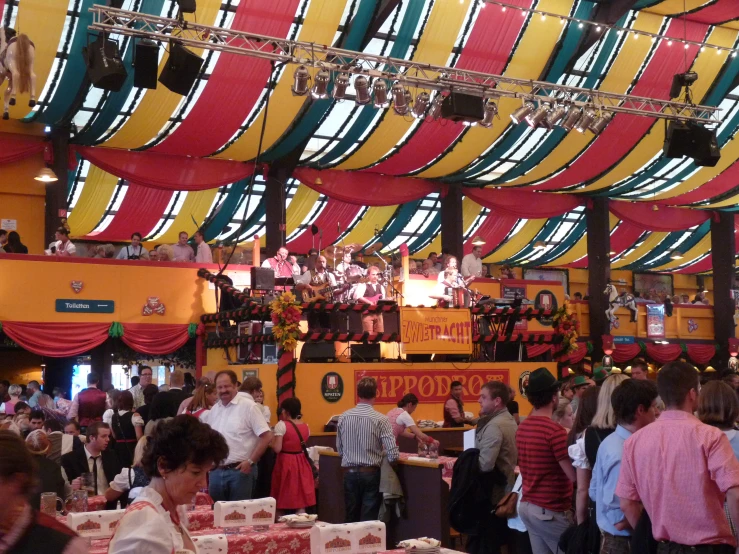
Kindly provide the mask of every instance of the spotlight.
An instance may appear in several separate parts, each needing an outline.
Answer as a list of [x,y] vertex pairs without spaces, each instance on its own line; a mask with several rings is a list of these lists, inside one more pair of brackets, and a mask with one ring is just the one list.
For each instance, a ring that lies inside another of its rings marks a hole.
[[548,128],[552,128],[561,121],[567,112],[567,108],[563,105],[557,105],[550,110],[546,117],[546,125]]
[[524,121],[526,117],[534,111],[535,107],[532,102],[525,102],[522,107],[515,110],[510,116],[514,123],[519,124]]
[[485,244],[486,242],[482,237],[478,235],[472,240],[472,245],[475,246],[481,246]]
[[596,135],[600,134],[605,128],[608,124],[613,118],[613,113],[609,112],[605,112],[598,116],[590,125],[588,129]]
[[36,180],[45,183],[50,183],[58,181],[58,178],[54,172],[49,167],[43,167],[34,178]]
[[572,130],[580,118],[582,110],[576,106],[570,106],[567,113],[562,121],[559,125],[563,128],[568,132]]
[[435,97],[432,103],[431,108],[430,115],[434,120],[438,119],[441,115],[441,110],[444,99],[444,96],[439,92]]
[[[490,128],[493,124],[493,120],[498,111],[497,105],[495,103],[492,99],[488,99],[484,106],[484,118],[479,122],[482,127],[486,128]],[[472,244],[475,244],[474,240]]]
[[679,260],[683,259],[683,256],[681,252],[679,251],[673,251],[670,256],[670,259],[675,260]]
[[177,0],[177,4],[179,5],[180,11],[182,13],[196,13],[196,0]]
[[540,124],[544,123],[549,112],[549,105],[542,103],[534,112],[530,114],[525,117],[526,122],[531,128],[536,129]]
[[354,84],[356,98],[355,99],[356,103],[360,105],[365,105],[370,103],[371,97],[369,91],[369,85],[368,81],[364,76],[360,75],[355,79]]
[[314,84],[311,90],[311,94],[314,99],[323,99],[328,98],[328,86],[330,79],[330,74],[326,69],[321,69],[316,75],[314,80]]
[[595,112],[589,109],[584,110],[582,115],[575,127],[575,130],[583,134],[588,128],[595,118]]
[[674,75],[669,95],[670,95],[670,99],[678,98],[682,92],[683,86],[687,89],[698,80],[698,74],[692,70],[684,73]]
[[412,116],[418,119],[423,119],[425,116],[426,110],[429,104],[430,98],[429,94],[425,91],[418,94],[412,109]]
[[340,73],[336,78],[334,82],[334,87],[332,95],[335,100],[342,100],[345,98],[346,92],[350,82],[349,76],[345,73]]
[[388,95],[387,86],[384,80],[380,79],[377,79],[374,84],[373,88],[374,98],[374,106],[377,108],[385,108],[389,107],[390,103],[388,99]]
[[406,91],[401,83],[397,82],[392,85],[393,107],[394,111],[399,115],[403,116],[407,114],[409,110],[409,103],[406,96]]
[[292,88],[292,92],[294,96],[305,96],[308,92],[309,89],[308,84],[310,80],[310,74],[305,66],[302,65],[295,69],[294,76],[294,84]]

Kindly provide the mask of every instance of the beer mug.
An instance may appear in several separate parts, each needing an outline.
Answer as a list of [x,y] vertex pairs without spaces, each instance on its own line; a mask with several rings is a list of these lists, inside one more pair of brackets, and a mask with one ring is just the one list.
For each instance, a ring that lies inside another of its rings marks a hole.
[[40,496],[40,512],[53,517],[64,515],[64,501],[53,492],[43,492]]
[[88,511],[88,493],[86,489],[81,489],[72,491],[72,494],[68,504],[68,512],[80,513]]
[[418,442],[418,456],[424,458],[428,457],[429,452],[428,449],[428,445],[422,442]]
[[87,472],[80,475],[82,489],[86,490],[89,496],[93,496],[95,489],[94,475],[91,472]]
[[439,455],[439,448],[437,443],[436,442],[432,442],[427,445],[428,453],[428,457],[431,459],[438,459]]

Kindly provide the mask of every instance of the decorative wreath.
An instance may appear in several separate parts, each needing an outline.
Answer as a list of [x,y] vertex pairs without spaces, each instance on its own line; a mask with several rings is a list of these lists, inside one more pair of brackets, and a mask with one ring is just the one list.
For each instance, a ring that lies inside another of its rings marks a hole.
[[276,340],[280,347],[286,351],[290,352],[296,350],[299,334],[299,323],[301,319],[302,309],[295,296],[292,292],[286,291],[281,294],[270,303],[271,313],[271,318],[274,325],[273,332]]
[[554,315],[552,324],[556,333],[562,336],[561,351],[564,354],[569,354],[578,350],[577,344],[577,340],[579,336],[580,324],[578,320],[571,314],[567,311],[568,305],[565,301],[564,305],[557,310]]

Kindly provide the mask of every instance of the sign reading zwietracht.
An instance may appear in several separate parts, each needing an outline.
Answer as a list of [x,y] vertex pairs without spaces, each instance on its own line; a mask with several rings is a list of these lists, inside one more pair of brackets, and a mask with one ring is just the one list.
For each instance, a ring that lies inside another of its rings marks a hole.
[[442,309],[402,307],[400,319],[401,325],[401,340],[406,353],[468,354],[472,353],[472,333],[469,309]]
[[69,299],[56,299],[55,304],[56,308],[55,312],[76,313],[114,313],[115,304],[113,300],[91,300]]

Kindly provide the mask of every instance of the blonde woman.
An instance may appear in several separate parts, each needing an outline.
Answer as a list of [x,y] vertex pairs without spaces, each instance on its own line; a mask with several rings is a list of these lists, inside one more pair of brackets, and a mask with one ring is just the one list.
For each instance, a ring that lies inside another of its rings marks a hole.
[[560,398],[556,407],[552,414],[552,420],[564,427],[569,432],[573,425],[574,416],[570,400],[564,398]]

